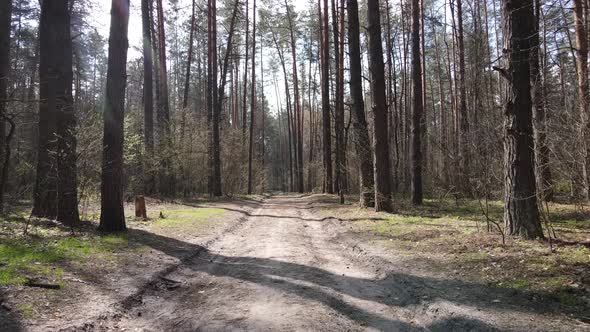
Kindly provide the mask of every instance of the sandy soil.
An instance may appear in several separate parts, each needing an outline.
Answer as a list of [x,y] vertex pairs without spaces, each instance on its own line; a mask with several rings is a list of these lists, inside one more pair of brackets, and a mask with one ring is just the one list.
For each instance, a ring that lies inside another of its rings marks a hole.
[[[168,255],[178,257],[179,263],[165,269],[103,312],[94,312],[86,322],[61,327],[61,331],[101,331],[106,330],[133,331],[225,331],[229,330],[332,331],[590,331],[590,326],[558,312],[551,306],[536,302],[534,294],[499,291],[481,284],[467,283],[425,268],[412,265],[411,259],[398,257],[395,253],[346,236],[346,222],[333,218],[319,218],[312,212],[317,203],[311,196],[273,196],[247,209],[230,206],[224,207],[243,216],[240,222],[227,229],[223,235],[202,244],[190,243],[171,239],[157,248]],[[45,330],[39,327],[32,330]]]

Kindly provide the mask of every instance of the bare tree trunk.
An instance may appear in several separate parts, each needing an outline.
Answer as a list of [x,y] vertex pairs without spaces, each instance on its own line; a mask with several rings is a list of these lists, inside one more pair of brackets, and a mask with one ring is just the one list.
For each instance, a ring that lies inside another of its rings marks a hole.
[[[546,48],[541,52],[540,37],[540,23],[542,10],[540,0],[535,0],[535,23],[534,27],[536,32],[532,38],[533,45],[531,50],[532,54],[532,62],[531,73],[534,103],[533,112],[533,123],[534,129],[536,166],[537,186],[541,199],[549,201],[553,196],[551,171],[549,165],[549,149],[546,143],[545,108],[545,97],[546,97],[544,80],[546,73],[545,61],[540,60],[545,57]],[[545,31],[543,28],[543,42],[546,38]]]
[[590,192],[590,145],[588,142],[590,138],[590,103],[588,73],[588,41],[584,18],[584,10],[582,0],[574,0],[574,21],[576,33],[576,38],[577,52],[576,63],[578,79],[578,93],[580,117],[580,134],[581,142],[580,146],[581,150],[580,155],[581,156],[583,193],[582,194],[585,198],[589,198]]
[[457,0],[457,27],[458,33],[457,38],[459,62],[459,99],[458,120],[459,124],[458,128],[457,143],[459,155],[458,156],[459,167],[458,174],[459,178],[457,183],[461,185],[461,192],[470,196],[470,176],[469,171],[470,167],[469,144],[469,126],[467,110],[466,80],[464,39],[463,26],[462,0]]
[[185,78],[184,87],[183,104],[182,109],[186,110],[188,103],[188,98],[190,90],[190,83],[191,67],[193,56],[193,47],[195,24],[195,11],[196,3],[195,5],[196,0],[192,0],[192,8],[191,23],[189,35],[189,46],[187,58],[187,64]]
[[329,92],[329,39],[328,16],[328,1],[324,0],[323,5],[324,9],[323,14],[323,19],[322,50],[321,54],[322,60],[322,75],[321,79],[322,83],[322,111],[323,133],[323,152],[324,174],[324,191],[330,194],[333,194],[332,169],[331,134],[331,126]]
[[439,96],[439,136],[440,154],[439,161],[440,167],[439,176],[445,188],[448,184],[447,173],[448,175],[447,166],[447,159],[446,154],[448,150],[446,130],[447,126],[445,107],[445,91],[442,76],[442,71],[440,49],[436,29],[436,24],[433,24],[433,30],[436,62],[437,68],[437,76]]
[[[40,217],[56,218],[63,223],[71,225],[79,221],[77,197],[76,156],[75,121],[72,92],[73,73],[72,68],[72,46],[70,32],[70,18],[68,0],[44,2],[41,9],[40,38],[40,90],[39,145],[37,175],[35,190],[33,215]],[[3,120],[1,134],[4,139],[5,132]]]
[[534,146],[532,116],[533,103],[531,93],[531,48],[532,44],[530,36],[534,33],[534,13],[532,0],[503,0],[504,18],[504,25],[506,68],[496,68],[507,79],[507,99],[505,111],[505,205],[504,220],[506,224],[507,233],[531,239],[543,237],[537,202],[534,169]]
[[343,144],[344,132],[344,125],[343,90],[341,90],[340,71],[342,65],[340,62],[340,55],[341,51],[339,39],[339,30],[337,10],[335,0],[332,0],[332,25],[334,45],[334,51],[335,83],[334,87],[335,91],[335,107],[334,111],[335,125],[334,123],[336,140],[335,147],[336,151],[335,156],[335,176],[334,188],[336,193],[339,193],[342,189],[344,169],[343,170],[344,162]]
[[364,109],[364,105],[362,85],[359,29],[358,6],[357,0],[347,0],[348,24],[348,37],[350,68],[350,87],[352,102],[351,111],[353,119],[354,137],[354,142],[360,163],[359,177],[360,187],[360,205],[363,207],[369,207],[374,205],[373,195],[374,191],[374,181],[372,152]]
[[245,145],[246,140],[247,112],[247,87],[248,67],[249,55],[248,57],[249,49],[249,17],[248,0],[246,0],[245,5],[245,12],[246,19],[245,23],[246,27],[245,35],[245,49],[244,72],[244,84],[242,106],[242,126],[243,140]]
[[54,27],[55,35],[51,41],[54,45],[56,53],[49,55],[53,57],[54,73],[59,73],[54,81],[56,94],[57,137],[58,203],[57,220],[67,225],[73,225],[79,222],[77,181],[76,150],[77,146],[76,133],[76,121],[73,96],[72,92],[73,74],[72,68],[73,60],[70,18],[70,12],[67,0],[56,1],[53,14],[58,19]]
[[426,74],[426,70],[425,31],[424,8],[424,0],[420,0],[420,14],[420,44],[421,66],[421,76],[422,92],[421,96],[422,104],[422,110],[423,114],[421,120],[421,129],[420,133],[422,137],[421,139],[422,159],[422,170],[428,172],[428,168],[430,165],[428,149],[429,140],[428,139],[427,112],[428,111],[427,104]]
[[[123,155],[124,133],[124,107],[126,84],[126,67],[128,44],[127,36],[129,16],[129,0],[113,0],[112,3],[108,61],[108,67],[104,116],[103,154],[101,191],[101,214],[99,230],[107,232],[122,231],[126,229],[125,218],[123,206]],[[123,5],[123,10],[118,9]]]
[[153,116],[153,63],[152,48],[151,15],[150,4],[152,0],[142,0],[142,25],[143,29],[144,83],[143,89],[144,115],[144,141],[147,157],[146,165],[147,163],[146,185],[145,189],[146,193],[153,193],[155,186],[152,165],[154,155]]
[[422,186],[422,165],[421,134],[423,110],[422,93],[422,72],[420,50],[420,0],[412,0],[412,65],[413,101],[412,114],[410,154],[411,164],[410,168],[411,172],[411,200],[414,205],[418,205],[422,204],[423,197]]
[[[9,160],[9,150],[4,148],[6,140],[5,123],[4,118],[7,116],[8,80],[10,69],[10,43],[12,4],[12,0],[8,0],[0,3],[0,150],[0,160],[5,165]],[[4,214],[4,195],[6,188],[6,184],[4,180],[0,186],[0,214]],[[6,147],[10,148],[7,144]]]
[[[228,36],[226,51],[223,61],[221,80],[221,85],[217,93],[217,98],[214,102],[212,119],[213,133],[213,171],[213,196],[222,196],[221,168],[220,151],[220,117],[227,79],[227,73],[229,65],[229,60],[232,49],[232,43],[239,2],[240,1],[236,0],[232,14]],[[212,26],[214,26],[216,21],[216,8],[215,4],[216,0],[211,0],[212,6],[210,14],[213,20]]]
[[159,178],[160,178],[160,193],[167,195],[174,195],[174,175],[172,174],[170,157],[171,147],[170,111],[166,53],[165,25],[162,0],[157,0],[158,34],[158,72],[160,88],[159,87],[160,95],[158,99],[157,116],[159,147],[161,155],[161,162]]
[[303,142],[299,133],[302,127],[301,118],[302,111],[299,93],[299,89],[296,50],[296,41],[294,35],[294,29],[292,21],[290,8],[286,0],[285,1],[285,5],[287,9],[287,14],[290,31],[291,51],[293,60],[292,64],[293,72],[294,104],[294,115],[297,129],[295,136],[297,152],[296,168],[297,174],[296,178],[297,182],[297,191],[301,193],[304,191],[303,184]]
[[39,29],[40,48],[39,79],[40,84],[39,91],[39,126],[36,179],[34,191],[34,204],[32,216],[54,219],[57,215],[57,166],[55,156],[57,149],[56,123],[57,111],[57,84],[55,83],[57,76],[52,74],[55,69],[56,46],[54,42],[56,30],[54,20],[63,20],[67,12],[59,11],[60,4],[56,1],[44,1],[42,5]]
[[375,195],[375,211],[392,211],[390,171],[390,165],[388,139],[387,116],[383,55],[380,18],[380,9],[378,0],[368,0],[367,5],[369,69],[371,73],[371,85],[372,107],[374,122],[373,142]]
[[255,121],[256,97],[256,82],[255,73],[256,37],[256,0],[253,0],[253,20],[252,43],[252,73],[251,96],[251,109],[250,130],[249,143],[248,166],[248,194],[252,194],[253,190],[252,168],[254,139]]

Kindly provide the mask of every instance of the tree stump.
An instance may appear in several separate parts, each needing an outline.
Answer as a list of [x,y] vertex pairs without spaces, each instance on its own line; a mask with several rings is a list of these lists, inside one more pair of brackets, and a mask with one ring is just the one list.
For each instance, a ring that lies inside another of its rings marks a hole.
[[136,218],[140,218],[147,219],[147,213],[145,200],[144,196],[136,196],[135,201],[135,214]]

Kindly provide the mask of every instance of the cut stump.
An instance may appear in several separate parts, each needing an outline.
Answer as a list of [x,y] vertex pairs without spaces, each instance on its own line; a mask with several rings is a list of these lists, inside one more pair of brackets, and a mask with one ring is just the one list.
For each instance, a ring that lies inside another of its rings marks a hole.
[[147,213],[145,200],[144,196],[136,196],[135,201],[135,214],[136,218],[140,218],[147,219]]

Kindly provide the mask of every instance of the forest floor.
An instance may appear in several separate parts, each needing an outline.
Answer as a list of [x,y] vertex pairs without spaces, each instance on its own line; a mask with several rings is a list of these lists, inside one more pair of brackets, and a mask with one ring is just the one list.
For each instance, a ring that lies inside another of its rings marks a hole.
[[[338,205],[336,197],[323,195],[275,195],[215,201],[198,200],[166,203],[148,199],[149,221],[128,218],[129,232],[118,235],[103,235],[94,231],[96,224],[91,221],[72,231],[46,221],[32,221],[25,236],[22,231],[27,220],[21,213],[0,222],[0,331],[150,331],[289,330],[467,331],[590,331],[590,217],[582,209],[570,205],[550,204],[548,215],[559,240],[548,241],[520,241],[507,237],[505,245],[498,231],[487,232],[487,224],[481,215],[479,202],[428,201],[420,209],[396,201],[396,214],[376,213],[352,204]],[[488,217],[495,221],[501,219],[501,206],[497,201],[489,204]],[[37,282],[58,285],[56,290],[26,286],[31,278]],[[96,212],[89,208],[84,219],[96,220]]]

